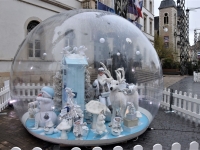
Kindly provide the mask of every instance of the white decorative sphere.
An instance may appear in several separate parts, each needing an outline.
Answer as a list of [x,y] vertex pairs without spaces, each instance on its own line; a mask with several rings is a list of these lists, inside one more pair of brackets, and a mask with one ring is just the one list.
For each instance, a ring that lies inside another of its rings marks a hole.
[[140,55],[140,51],[136,51],[136,55]]
[[130,44],[132,43],[131,39],[130,38],[126,38],[126,42]]
[[104,38],[100,38],[100,43],[104,43],[105,41],[105,39]]

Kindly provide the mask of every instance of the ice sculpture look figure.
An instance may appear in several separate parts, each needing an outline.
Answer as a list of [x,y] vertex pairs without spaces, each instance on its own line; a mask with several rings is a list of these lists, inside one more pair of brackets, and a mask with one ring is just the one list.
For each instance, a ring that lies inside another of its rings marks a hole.
[[31,101],[28,105],[29,108],[33,106],[37,106],[37,108],[35,110],[35,127],[32,129],[37,129],[39,127],[45,127],[45,122],[46,122],[45,118],[45,114],[49,113],[48,114],[52,121],[54,125],[57,123],[57,116],[55,112],[51,110],[54,105],[53,100],[54,94],[54,90],[50,87],[44,86],[41,90],[41,91],[38,95],[36,99],[36,101],[32,102]]
[[117,110],[116,115],[115,117],[114,117],[111,129],[112,136],[113,135],[117,136],[120,135],[123,130],[121,125],[122,123],[122,119],[119,112]]
[[77,115],[74,119],[74,121],[73,132],[76,140],[82,140],[83,138],[84,133],[85,131],[84,132],[86,125],[87,127],[87,123],[83,122],[85,123],[81,123],[81,120],[79,116]]
[[107,77],[104,72],[104,68],[99,68],[98,70],[98,74],[97,78],[93,83],[93,87],[95,90],[95,96],[98,100],[99,98],[99,101],[105,105],[110,109],[111,109],[111,103],[109,97],[109,88],[110,88],[108,83],[107,82]]
[[105,124],[105,120],[104,111],[102,110],[98,116],[97,119],[96,126],[96,130],[97,134],[101,135],[105,133],[107,133],[106,125]]
[[109,78],[105,79],[110,83],[110,93],[109,97],[111,102],[112,112],[111,121],[110,125],[112,125],[113,120],[115,116],[114,112],[115,112],[120,109],[122,118],[123,120],[125,113],[128,102],[132,102],[134,104],[136,111],[138,111],[139,103],[139,95],[137,90],[137,86],[133,84],[128,84],[126,83],[125,74],[124,68],[119,68],[116,70],[115,71],[117,79],[118,80],[114,80],[114,78],[112,77],[110,72],[102,62],[99,63],[104,67],[105,72]]
[[44,117],[44,118],[46,121],[45,122],[44,131],[46,135],[49,135],[54,133],[54,125],[50,117],[49,116],[47,112]]

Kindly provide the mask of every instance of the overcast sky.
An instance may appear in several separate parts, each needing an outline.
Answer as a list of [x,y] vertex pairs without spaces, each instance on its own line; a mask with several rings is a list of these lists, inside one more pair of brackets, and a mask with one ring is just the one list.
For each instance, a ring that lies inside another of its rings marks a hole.
[[[197,10],[191,10],[189,13],[189,18],[190,16],[189,23],[189,35],[190,33],[189,37],[190,45],[193,45],[194,43],[194,29],[200,29],[200,9],[195,9]],[[200,0],[185,0],[185,6],[186,10],[187,8],[191,9],[189,8],[195,8],[200,7]],[[162,0],[154,0],[154,14],[155,16],[159,16],[159,11],[158,9]],[[200,33],[200,30],[197,30],[197,33]],[[174,0],[176,4],[176,0]]]

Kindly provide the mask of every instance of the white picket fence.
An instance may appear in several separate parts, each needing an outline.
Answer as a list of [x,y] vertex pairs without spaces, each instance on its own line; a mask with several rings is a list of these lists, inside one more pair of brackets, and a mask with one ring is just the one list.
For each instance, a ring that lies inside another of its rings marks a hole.
[[53,85],[42,83],[43,84],[38,83],[38,84],[33,83],[29,83],[25,84],[26,83],[19,84],[19,83],[13,88],[17,89],[13,91],[15,91],[15,93],[20,100],[25,101],[33,101],[36,97],[43,86],[51,86]]
[[0,89],[0,112],[7,107],[8,103],[10,99],[10,92],[9,85],[9,81],[5,81],[4,83],[4,87]]
[[[196,122],[200,123],[200,99],[197,99],[197,95],[195,95],[192,98],[192,94],[187,95],[186,91],[182,96],[182,91],[175,91],[173,94],[173,103],[171,106],[172,109],[178,113],[176,114],[178,114],[191,119]],[[43,86],[53,86],[48,83],[49,84],[37,84],[31,83],[33,84],[27,83],[28,84],[22,83],[24,84],[18,84],[15,86],[16,90],[14,91],[18,98],[24,101],[33,101],[40,90]],[[159,93],[155,87],[158,85],[140,84],[136,86],[138,86],[138,90],[140,94],[141,95],[145,95],[149,98],[159,96],[158,93]],[[7,106],[10,99],[9,82],[7,82],[5,87],[2,88],[0,92],[0,111],[1,111]],[[163,101],[161,101],[161,107],[165,107],[163,108],[168,109],[170,108],[170,89],[165,88],[163,92]]]
[[[18,84],[14,86],[14,90],[12,90],[16,93],[14,94],[17,95],[18,99],[22,100],[23,101],[31,101],[35,100],[35,96],[36,97],[43,86],[53,86],[49,83],[45,84],[46,83],[39,84],[41,83],[36,84],[34,83],[30,83],[24,84],[26,83],[19,84],[18,82]],[[141,94],[139,95],[147,95],[149,97],[155,97],[155,94],[157,94],[157,89],[154,88],[154,85],[141,84],[137,84],[139,93]]]
[[[200,99],[197,99],[197,95],[195,94],[192,98],[192,93],[187,94],[186,92],[182,93],[182,91],[179,91],[179,93],[176,89],[172,96],[173,98],[173,102],[172,100],[171,106],[172,110],[176,112],[179,116],[180,115],[197,123],[200,123]],[[166,89],[166,87],[163,92],[163,101],[161,102],[161,106],[167,109],[171,108],[170,107],[170,89]]]
[[[199,150],[199,143],[198,143],[195,141],[194,141],[190,143],[189,148],[188,150]],[[171,149],[172,150],[181,150],[181,146],[180,144],[176,142],[177,143],[172,144]],[[154,145],[152,150],[163,150],[162,145],[160,144],[156,144]],[[143,150],[143,147],[141,145],[137,145],[133,147],[133,150]],[[112,149],[115,150],[122,150],[124,149],[120,146],[116,146]],[[95,147],[91,150],[104,150],[100,147]],[[18,147],[14,147],[10,150],[22,150]],[[77,147],[75,147],[70,150],[81,150],[81,148]],[[31,150],[42,150],[41,148],[37,147],[36,147]]]
[[193,74],[193,78],[194,82],[200,82],[200,72],[198,73],[197,74],[194,70]]

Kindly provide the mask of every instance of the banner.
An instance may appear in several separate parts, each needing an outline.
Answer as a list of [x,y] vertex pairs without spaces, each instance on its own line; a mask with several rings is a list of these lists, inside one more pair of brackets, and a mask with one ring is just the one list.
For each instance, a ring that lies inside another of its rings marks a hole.
[[110,12],[115,13],[114,9],[110,7],[109,7],[106,5],[98,1],[97,4],[97,8],[98,10],[102,10]]

